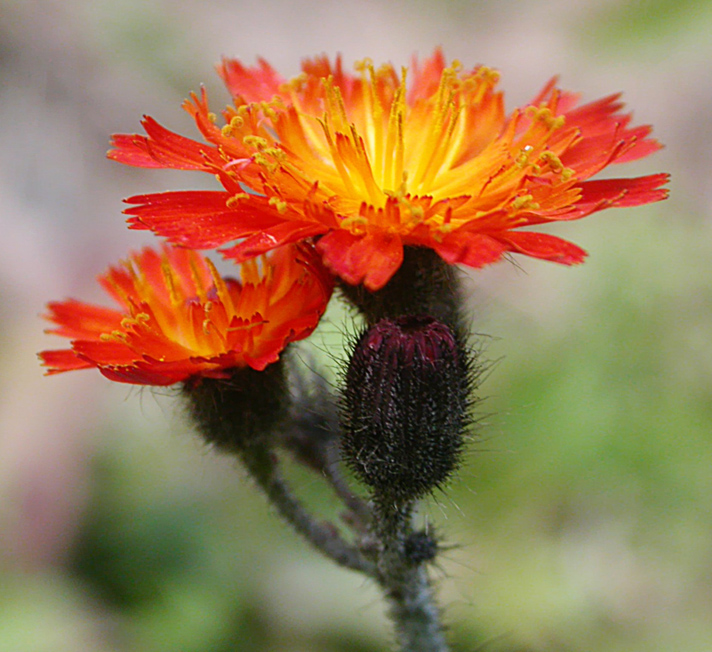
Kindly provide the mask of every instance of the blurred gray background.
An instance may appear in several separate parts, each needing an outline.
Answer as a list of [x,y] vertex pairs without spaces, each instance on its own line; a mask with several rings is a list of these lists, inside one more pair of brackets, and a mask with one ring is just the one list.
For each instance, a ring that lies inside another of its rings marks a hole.
[[[222,54],[250,63],[262,55],[287,77],[297,73],[302,57],[341,52],[347,65],[364,57],[405,66],[414,52],[427,57],[437,45],[468,68],[479,62],[501,70],[508,110],[529,100],[553,74],[588,101],[622,90],[637,124],[651,123],[666,148],[649,159],[614,169],[615,175],[632,176],[671,172],[671,199],[652,206],[604,212],[552,230],[589,250],[588,262],[574,269],[522,258],[470,274],[472,321],[493,366],[482,388],[481,427],[460,478],[422,510],[451,546],[434,570],[455,650],[499,650],[511,652],[709,652],[712,648],[712,183],[712,38],[712,3],[687,0],[494,2],[374,1],[306,2],[0,0],[0,582],[0,650],[10,652],[99,652],[360,651],[388,649],[389,635],[377,590],[351,573],[333,568],[287,531],[230,460],[218,457],[196,441],[171,390],[143,390],[108,382],[92,371],[45,378],[34,354],[64,343],[42,332],[45,302],[68,297],[104,302],[94,276],[153,237],[124,227],[121,198],[143,192],[211,186],[201,175],[126,168],[104,158],[111,132],[137,132],[143,113],[188,136],[196,133],[179,103],[203,83],[216,109],[229,100],[212,68]],[[316,477],[296,474],[295,483],[315,508],[333,511],[335,504]],[[346,326],[338,305],[313,340],[316,348],[334,347]]]

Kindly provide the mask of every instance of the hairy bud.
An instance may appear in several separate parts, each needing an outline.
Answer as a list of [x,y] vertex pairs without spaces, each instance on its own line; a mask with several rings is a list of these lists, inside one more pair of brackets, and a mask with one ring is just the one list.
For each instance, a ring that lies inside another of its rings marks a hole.
[[289,401],[283,362],[279,361],[268,366],[261,372],[248,367],[240,367],[229,370],[228,378],[201,377],[184,382],[183,390],[187,397],[191,416],[198,429],[208,442],[228,451],[237,452],[254,443],[266,444],[288,413]]
[[361,285],[353,286],[344,282],[340,283],[341,294],[363,314],[368,324],[372,325],[382,319],[394,319],[406,315],[426,314],[457,328],[461,320],[459,310],[460,302],[460,277],[456,267],[445,262],[436,252],[426,247],[405,246],[402,264],[387,284],[379,290],[372,291]]
[[470,423],[471,392],[474,375],[471,355],[451,327],[429,316],[405,316],[394,320],[384,319],[367,329],[357,341],[345,375],[341,412],[343,435],[341,452],[358,477],[373,490],[376,497],[389,501],[401,502],[416,500],[443,484],[458,465],[463,447],[464,431]]

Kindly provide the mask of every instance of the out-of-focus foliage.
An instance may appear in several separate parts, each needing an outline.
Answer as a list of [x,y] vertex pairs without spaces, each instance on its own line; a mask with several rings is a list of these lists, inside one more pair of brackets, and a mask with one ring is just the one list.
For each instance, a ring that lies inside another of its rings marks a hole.
[[[697,36],[712,29],[712,13],[694,2],[446,3],[299,3],[164,2],[149,10],[143,3],[1,2],[0,133],[5,144],[0,162],[1,288],[0,471],[0,649],[15,652],[229,652],[362,652],[388,649],[389,636],[377,590],[318,557],[283,526],[233,464],[196,443],[173,397],[139,393],[93,378],[41,378],[32,352],[49,347],[37,315],[46,301],[70,294],[90,301],[94,274],[146,241],[123,227],[119,198],[172,185],[170,173],[129,170],[102,160],[110,132],[135,131],[143,111],[177,128],[188,123],[176,106],[201,80],[221,93],[209,67],[220,55],[265,56],[280,70],[296,72],[299,57],[341,48],[347,61],[364,56],[406,63],[413,49],[425,55],[437,44],[466,64],[482,62],[502,69],[502,85],[515,105],[527,100],[550,75],[562,71],[562,85],[593,98],[623,89],[639,123],[652,122],[666,150],[638,164],[637,173],[672,172],[671,199],[656,206],[618,211],[552,229],[589,249],[590,261],[573,270],[521,259],[470,275],[472,324],[493,364],[482,387],[481,421],[460,479],[422,510],[450,545],[435,573],[455,650],[517,652],[706,652],[712,648],[712,374],[712,245],[710,125],[712,81],[694,70],[708,70],[712,44]],[[348,320],[336,305],[307,352],[331,367]],[[309,504],[332,515],[334,504],[319,478],[299,471],[294,481]]]

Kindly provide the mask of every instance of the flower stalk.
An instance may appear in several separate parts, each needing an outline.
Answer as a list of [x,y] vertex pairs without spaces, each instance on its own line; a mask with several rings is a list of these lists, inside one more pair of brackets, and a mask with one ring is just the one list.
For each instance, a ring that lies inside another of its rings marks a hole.
[[378,580],[389,604],[389,614],[393,622],[399,647],[404,652],[446,652],[450,649],[445,639],[439,611],[428,575],[426,561],[409,554],[408,543],[417,534],[413,528],[413,505],[374,504],[374,534],[379,543],[377,560]]
[[279,513],[292,528],[325,556],[340,566],[372,576],[374,572],[373,566],[356,547],[346,542],[333,524],[315,519],[294,496],[288,485],[279,472],[276,456],[266,447],[258,445],[245,447],[240,453],[241,460],[253,479]]

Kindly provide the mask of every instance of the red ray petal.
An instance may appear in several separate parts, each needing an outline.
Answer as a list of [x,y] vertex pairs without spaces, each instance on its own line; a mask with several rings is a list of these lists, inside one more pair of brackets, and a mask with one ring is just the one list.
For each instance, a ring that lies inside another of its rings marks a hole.
[[140,167],[157,168],[170,168],[187,170],[212,171],[208,163],[220,164],[222,159],[215,148],[210,145],[198,142],[175,133],[163,127],[152,118],[147,116],[141,121],[148,136],[139,135],[117,134],[112,136],[112,144],[114,148],[107,153],[108,158],[124,164]]
[[403,255],[403,247],[400,237],[394,234],[376,233],[363,236],[356,236],[347,231],[332,231],[319,240],[316,247],[323,256],[326,266],[352,285],[363,283],[370,290],[377,290],[384,286],[402,263]]
[[132,216],[128,221],[130,228],[151,230],[175,243],[198,249],[218,247],[233,240],[251,235],[257,231],[270,228],[284,221],[277,211],[262,198],[255,197],[253,201],[242,201],[232,208],[225,205],[231,195],[218,191],[179,191],[136,196],[126,199],[126,203],[137,204],[123,211]]
[[502,242],[486,234],[461,231],[451,234],[441,242],[431,244],[436,252],[447,262],[453,264],[459,263],[475,268],[480,268],[499,260],[508,248]]
[[98,339],[101,333],[107,333],[119,327],[124,316],[121,312],[108,308],[84,303],[73,299],[62,302],[52,302],[47,305],[50,311],[46,318],[60,327],[49,331],[49,332],[72,339]]
[[67,371],[79,369],[92,368],[96,365],[79,357],[71,350],[48,350],[38,354],[44,366],[48,367],[46,374],[50,375]]
[[222,62],[216,66],[217,72],[234,98],[240,97],[247,103],[271,100],[275,95],[279,94],[280,87],[285,81],[264,58],[258,58],[258,66],[252,67],[246,67],[238,59],[223,58]]
[[536,258],[542,259],[567,265],[571,265],[581,263],[587,255],[583,249],[567,241],[551,235],[542,233],[517,231],[509,231],[497,236],[499,240],[507,244],[509,250]]
[[573,208],[575,209],[566,215],[566,219],[572,219],[585,216],[595,211],[610,207],[631,207],[663,200],[668,196],[669,190],[661,187],[669,181],[669,174],[655,174],[649,176],[627,179],[610,179],[587,181],[581,184],[582,196]]
[[263,254],[271,250],[281,246],[294,243],[325,232],[327,229],[323,224],[306,222],[289,222],[280,223],[274,227],[256,233],[240,243],[232,247],[219,250],[224,257],[239,263]]

